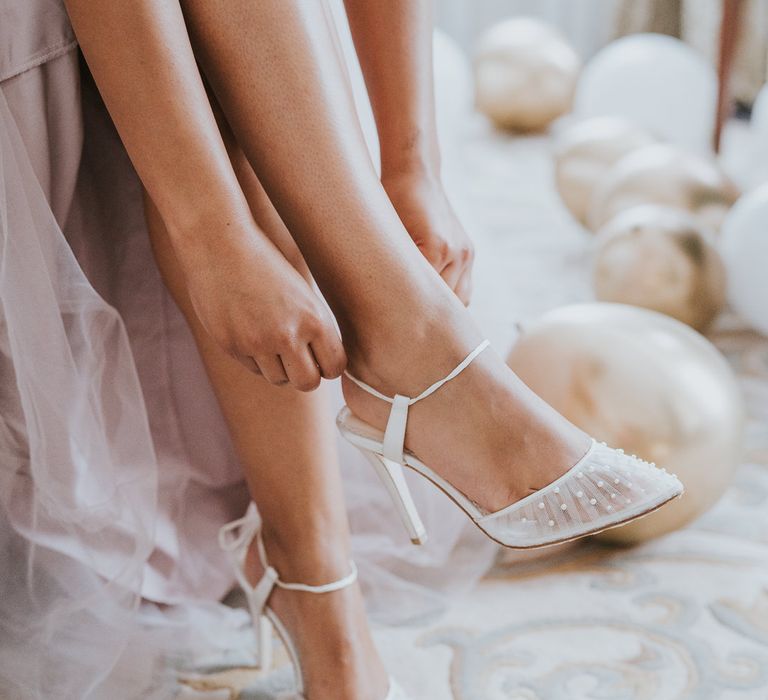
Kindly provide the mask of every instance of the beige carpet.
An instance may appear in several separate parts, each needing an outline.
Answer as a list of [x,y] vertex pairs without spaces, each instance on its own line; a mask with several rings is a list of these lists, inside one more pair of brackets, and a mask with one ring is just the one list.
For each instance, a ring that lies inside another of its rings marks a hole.
[[[745,460],[730,489],[710,512],[684,530],[637,548],[617,551],[588,542],[526,561],[502,559],[472,595],[458,601],[443,617],[420,627],[377,630],[378,639],[389,668],[416,700],[768,700],[768,341],[740,329],[736,320],[725,317],[713,337],[741,375],[750,411]],[[509,347],[517,325],[559,304],[590,299],[587,275],[590,238],[571,222],[554,193],[546,138],[511,138],[492,133],[478,121],[469,135],[463,154],[462,182],[451,182],[477,242],[478,255],[475,309],[496,347]],[[184,691],[184,697],[272,698],[265,687],[278,687],[287,681],[288,669],[284,667],[261,687],[251,671],[197,677]]]

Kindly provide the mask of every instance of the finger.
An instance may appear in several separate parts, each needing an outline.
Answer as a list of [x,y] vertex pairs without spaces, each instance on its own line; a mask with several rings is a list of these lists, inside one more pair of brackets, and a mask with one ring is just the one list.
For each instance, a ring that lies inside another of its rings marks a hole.
[[446,249],[432,244],[427,245],[420,245],[418,246],[422,254],[437,272],[441,274],[443,270],[450,261],[449,260]]
[[322,377],[329,379],[333,379],[339,377],[345,369],[347,362],[346,354],[343,347],[341,340],[335,330],[329,330],[311,342],[309,347],[320,370]]
[[472,290],[472,268],[467,268],[457,283],[455,289],[455,293],[465,306],[468,306],[471,300]]
[[234,353],[231,357],[249,371],[254,374],[261,376],[262,373],[256,361],[252,357],[248,356],[234,355]]
[[265,379],[270,383],[277,386],[281,386],[287,384],[289,380],[285,369],[282,363],[280,356],[276,355],[266,355],[257,357],[257,363]]
[[292,386],[301,391],[311,391],[317,388],[320,383],[321,379],[320,371],[308,346],[304,345],[303,347],[291,353],[287,353],[280,356],[288,378]]
[[459,264],[455,262],[450,262],[440,273],[441,276],[452,290],[456,291],[456,287],[460,279],[461,279],[464,268]]

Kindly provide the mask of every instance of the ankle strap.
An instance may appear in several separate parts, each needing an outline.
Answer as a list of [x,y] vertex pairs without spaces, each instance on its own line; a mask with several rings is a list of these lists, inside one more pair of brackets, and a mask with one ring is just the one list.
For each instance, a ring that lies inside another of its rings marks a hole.
[[327,584],[313,585],[298,583],[290,583],[281,581],[278,577],[275,582],[275,585],[284,589],[314,593],[319,594],[341,590],[355,583],[358,577],[358,570],[354,561],[350,559],[350,572],[347,576]]
[[398,394],[393,397],[389,397],[345,371],[345,375],[356,385],[370,394],[393,405],[392,406],[385,431],[383,446],[383,457],[402,464],[405,435],[407,423],[409,406],[431,395],[445,384],[457,376],[484,350],[490,345],[490,340],[484,340],[468,355],[444,378],[434,383],[417,396],[413,398]]
[[[261,613],[274,586],[286,589],[320,594],[339,590],[351,585],[357,580],[358,570],[354,561],[350,560],[350,573],[342,578],[325,584],[313,585],[281,581],[274,567],[269,565],[260,532],[261,528],[261,520],[254,503],[252,501],[243,517],[224,525],[219,532],[219,546],[230,555],[238,582],[246,594],[252,609]],[[260,581],[253,587],[248,580],[245,571],[245,561],[249,545],[255,536],[258,555],[265,572]]]

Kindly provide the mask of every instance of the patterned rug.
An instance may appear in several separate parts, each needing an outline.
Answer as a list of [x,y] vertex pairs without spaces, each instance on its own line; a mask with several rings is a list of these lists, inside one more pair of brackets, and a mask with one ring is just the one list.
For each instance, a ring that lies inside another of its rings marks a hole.
[[[683,530],[633,549],[615,549],[588,542],[523,559],[504,555],[471,596],[458,600],[443,617],[420,626],[377,630],[377,639],[387,664],[415,700],[768,700],[768,340],[741,329],[737,321],[726,315],[711,336],[739,373],[750,413],[744,460],[731,487],[712,510]],[[571,221],[554,192],[548,141],[544,138],[513,138],[493,133],[478,121],[465,143],[461,182],[451,181],[460,209],[476,240],[478,255],[474,309],[496,348],[509,347],[517,326],[555,306],[589,299],[588,266],[590,238]],[[287,684],[290,670],[285,666],[266,680],[249,670],[233,670],[190,676],[180,698],[275,698],[270,690]]]

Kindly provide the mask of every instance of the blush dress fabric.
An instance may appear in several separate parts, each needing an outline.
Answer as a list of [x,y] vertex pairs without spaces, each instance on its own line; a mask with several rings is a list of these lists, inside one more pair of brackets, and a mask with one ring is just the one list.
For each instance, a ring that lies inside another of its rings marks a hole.
[[[233,611],[218,602],[233,586],[233,576],[216,540],[219,526],[244,514],[249,499],[229,436],[187,325],[164,287],[153,260],[143,217],[139,182],[82,59],[61,0],[0,0],[0,698],[172,698],[177,668],[202,649],[234,643],[224,634]],[[489,565],[495,551],[439,493],[416,482],[413,491],[433,538],[425,548],[413,548],[403,534],[386,492],[350,446],[339,445],[355,553],[371,614],[383,621],[400,622],[440,610],[449,594],[469,587]],[[337,386],[332,386],[336,406],[342,405]]]

